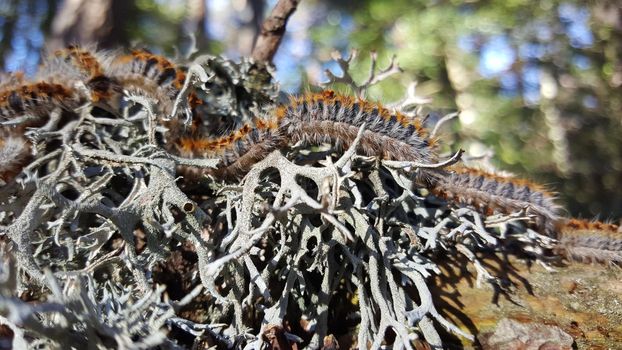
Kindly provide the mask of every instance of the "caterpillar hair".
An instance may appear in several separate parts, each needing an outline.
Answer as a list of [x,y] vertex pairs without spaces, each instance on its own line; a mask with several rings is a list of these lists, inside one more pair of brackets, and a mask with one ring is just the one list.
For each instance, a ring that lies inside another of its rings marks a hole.
[[[173,104],[177,95],[183,86],[187,74],[163,56],[157,55],[144,50],[135,50],[127,55],[122,55],[113,60],[106,74],[113,78],[121,84],[127,91],[141,95],[145,95],[158,101],[162,113],[169,116],[172,111]],[[188,100],[192,107],[200,102],[192,93]]]
[[49,59],[57,58],[69,63],[70,63],[89,77],[93,77],[105,75],[105,66],[110,64],[112,56],[103,51],[99,51],[89,48],[71,45],[63,49],[57,50]]
[[23,72],[19,72],[9,73],[0,72],[0,91],[2,90],[6,90],[16,86],[22,85],[24,81],[24,74]]
[[0,120],[5,121],[11,120],[22,115],[29,114],[35,117],[41,117],[46,116],[53,110],[58,107],[69,110],[74,109],[85,103],[84,95],[74,88],[60,84],[40,81],[42,82],[27,84],[9,88],[4,90],[0,90]]
[[[112,99],[119,98],[122,91],[120,84],[114,79],[106,75],[106,69],[110,66],[114,59],[114,53],[76,46],[69,46],[66,48],[55,52],[53,56],[49,57],[45,62],[43,71],[50,70],[55,73],[58,72],[58,67],[63,67],[67,70],[74,70],[75,72],[84,83],[91,93],[91,102],[95,103],[104,102],[114,105],[117,103],[111,103]],[[64,76],[69,75],[65,72]],[[48,72],[47,75],[52,75]]]
[[20,173],[24,165],[28,162],[30,155],[30,147],[27,141],[21,137],[10,135],[6,130],[0,131],[0,178],[6,183],[10,182],[16,175]]
[[[385,159],[431,163],[437,160],[433,145],[434,141],[430,139],[420,120],[412,119],[401,114],[391,112],[379,104],[336,94],[330,90],[317,94],[310,94],[291,99],[289,103],[272,110],[267,118],[257,118],[254,127],[246,125],[228,136],[217,138],[182,137],[178,142],[178,149],[184,156],[219,157],[222,163],[218,170],[210,172],[218,176],[240,176],[247,172],[252,165],[273,150],[300,142],[311,145],[331,143],[337,147],[347,147],[355,138],[361,125],[365,122],[366,128],[358,146],[361,154]],[[499,212],[508,214],[522,210],[533,217],[537,226],[554,235],[555,225],[560,218],[560,208],[555,202],[555,196],[540,185],[525,180],[502,176],[466,167],[454,167],[448,170],[426,170],[419,181],[430,188],[433,194],[451,201],[474,206],[483,213]]]
[[95,102],[102,100],[110,100],[114,89],[120,91],[118,85],[104,74],[104,67],[112,62],[112,54],[105,52],[96,53],[94,51],[74,46],[70,46],[51,55],[46,58],[32,82],[24,82],[23,74],[14,74],[0,84],[0,116],[4,121],[26,114],[30,114],[36,117],[44,116],[54,109],[59,107],[66,110],[74,109],[88,101]]
[[497,212],[509,214],[524,209],[528,215],[534,216],[537,227],[545,228],[548,233],[553,234],[555,230],[555,224],[559,221],[561,208],[555,202],[555,196],[542,186],[523,179],[501,176],[476,169],[463,166],[457,166],[449,169],[445,176],[440,177],[438,182],[432,189],[432,193],[439,197],[460,203],[474,206],[482,212],[490,214]]
[[432,148],[432,143],[420,120],[410,118],[400,113],[391,112],[380,104],[337,94],[332,91],[326,91],[292,98],[289,103],[278,107],[268,113],[268,117],[256,119],[254,126],[246,125],[228,136],[217,138],[204,138],[182,137],[177,144],[181,153],[188,156],[211,157],[218,157],[222,160],[221,175],[243,175],[253,163],[261,159],[275,149],[300,142],[310,145],[331,143],[340,148],[349,146],[356,137],[360,126],[365,122],[366,128],[359,144],[359,152],[365,155],[381,157],[385,159],[414,161],[426,163],[434,162],[436,158]]
[[595,262],[609,264],[618,264],[622,263],[622,233],[619,226],[595,221],[590,221],[575,219],[570,219],[558,225],[559,239],[554,251],[568,260],[591,263]]

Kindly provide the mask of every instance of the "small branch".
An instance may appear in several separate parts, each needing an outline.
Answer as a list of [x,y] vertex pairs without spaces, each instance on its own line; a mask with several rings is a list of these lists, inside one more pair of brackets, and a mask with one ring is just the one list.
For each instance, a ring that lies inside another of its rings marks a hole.
[[459,112],[453,112],[455,113],[451,113],[444,116],[437,122],[432,131],[430,134],[430,138],[436,137],[435,136],[442,125],[447,122],[459,116]]
[[177,165],[194,167],[203,168],[216,168],[220,161],[219,159],[188,158],[180,157],[172,154],[168,156],[173,160],[174,160]]
[[163,164],[159,163],[157,160],[141,157],[122,155],[112,153],[100,150],[91,150],[86,148],[81,145],[75,144],[71,149],[79,155],[87,158],[100,160],[105,161],[109,164],[119,165],[118,166],[130,164],[151,165],[166,168]]
[[418,84],[415,80],[414,82],[410,83],[407,89],[405,96],[402,100],[396,102],[388,105],[390,107],[403,112],[404,113],[408,113],[414,110],[416,116],[417,108],[418,110],[421,106],[432,102],[432,98],[424,96],[418,95],[416,88]]
[[154,145],[156,144],[155,137],[155,133],[157,117],[154,112],[153,107],[158,102],[147,97],[127,94],[126,98],[127,100],[143,106],[146,111],[149,118],[148,121],[148,134],[149,144]]
[[460,161],[461,157],[465,150],[460,149],[459,151],[455,153],[452,157],[444,161],[436,163],[428,164],[415,162],[403,161],[392,161],[388,160],[382,161],[382,164],[390,168],[399,168],[397,169],[409,168],[437,169],[446,167],[454,164]]
[[350,73],[350,66],[356,58],[358,54],[358,50],[352,50],[349,57],[343,58],[340,52],[336,51],[332,53],[332,57],[338,64],[342,71],[342,76],[337,76],[329,70],[325,70],[325,73],[329,79],[327,83],[322,83],[323,86],[336,83],[342,83],[347,85],[352,88],[358,98],[364,98],[367,91],[370,87],[384,80],[390,76],[397,73],[402,72],[402,70],[396,62],[396,56],[392,56],[388,67],[377,71],[377,52],[370,52],[371,59],[370,70],[367,80],[358,85]]
[[382,81],[392,75],[402,72],[402,70],[399,66],[396,60],[396,56],[394,55],[391,57],[390,62],[388,67],[377,72],[376,71],[377,54],[374,50],[371,53],[371,58],[370,73],[368,79],[360,86],[368,87],[376,84]]
[[276,53],[285,33],[287,21],[296,9],[300,1],[301,0],[279,0],[268,17],[262,25],[261,31],[252,52],[251,57],[258,62],[271,63]]
[[178,109],[183,108],[186,115],[185,125],[189,125],[192,118],[192,112],[187,105],[187,97],[191,91],[190,88],[191,85],[202,85],[209,81],[213,76],[209,76],[201,64],[209,60],[212,56],[201,56],[195,60],[188,70],[187,76],[181,89],[177,95],[173,105],[171,115],[166,118],[168,119],[172,119],[176,117],[178,113]]

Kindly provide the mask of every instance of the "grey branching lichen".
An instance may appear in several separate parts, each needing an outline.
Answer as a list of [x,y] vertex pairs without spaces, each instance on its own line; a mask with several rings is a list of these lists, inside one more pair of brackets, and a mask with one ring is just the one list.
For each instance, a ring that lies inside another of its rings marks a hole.
[[[459,207],[429,195],[411,181],[421,167],[442,167],[458,160],[460,154],[438,165],[389,161],[356,155],[356,146],[365,126],[349,149],[338,152],[329,145],[315,148],[297,144],[274,152],[253,166],[241,182],[208,180],[209,186],[198,189],[176,175],[177,168],[202,169],[218,167],[218,159],[186,159],[166,151],[161,145],[171,141],[166,125],[171,116],[158,112],[159,101],[135,92],[126,96],[122,111],[116,115],[87,104],[72,112],[54,110],[45,125],[27,131],[37,153],[15,181],[1,188],[2,258],[0,312],[20,340],[32,347],[69,348],[167,348],[206,347],[259,349],[274,345],[275,341],[304,344],[308,349],[319,349],[334,333],[351,334],[356,347],[377,349],[389,343],[396,349],[412,349],[421,337],[433,347],[442,348],[441,329],[472,340],[472,336],[441,315],[435,306],[437,300],[429,288],[431,276],[440,273],[439,264],[450,257],[462,256],[471,263],[477,275],[477,283],[489,282],[501,291],[504,287],[478,258],[479,252],[515,249],[539,257],[550,241],[525,227],[526,213],[486,217],[467,206]],[[206,132],[220,133],[251,119],[264,106],[273,104],[278,90],[269,74],[246,60],[239,64],[217,57],[201,57],[189,65],[186,83],[177,97],[172,115],[186,123],[188,90],[200,91]],[[331,81],[352,83],[357,95],[363,96],[368,86],[399,70],[395,62],[376,75],[374,67],[367,82],[358,86],[348,74],[349,60],[338,60],[346,75]],[[410,108],[418,98],[413,91],[399,106]]]
[[239,64],[221,57],[207,56],[196,58],[192,66],[198,75],[202,66],[210,74],[204,86],[204,92],[199,95],[203,101],[199,112],[212,123],[219,122],[223,124],[210,125],[212,132],[223,133],[231,130],[245,122],[250,122],[259,111],[261,106],[265,106],[275,102],[278,95],[278,86],[272,82],[271,73],[261,66],[257,65],[251,59],[243,58]]

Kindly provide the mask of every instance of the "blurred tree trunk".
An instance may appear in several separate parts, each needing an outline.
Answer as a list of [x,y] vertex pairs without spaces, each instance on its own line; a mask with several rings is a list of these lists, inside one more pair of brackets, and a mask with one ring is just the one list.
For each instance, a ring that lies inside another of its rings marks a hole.
[[207,18],[208,18],[206,2],[205,0],[187,0],[186,4],[187,10],[187,14],[186,18],[182,24],[182,34],[194,34],[196,41],[196,45],[198,49],[203,49],[207,47],[209,42],[209,36],[207,30]]
[[[241,13],[240,18],[241,22],[238,28],[235,32],[235,42],[239,53],[246,56],[250,55],[254,46],[261,28],[265,6],[263,0],[247,0],[245,1],[236,1],[239,3],[236,12]],[[239,5],[246,5],[243,7]]]
[[64,47],[69,44],[96,44],[101,48],[107,48],[128,45],[128,36],[123,23],[127,23],[128,19],[136,17],[132,1],[120,0],[65,0],[52,22],[51,38],[48,43],[48,49],[53,50]]
[[265,2],[262,0],[250,0],[249,5],[252,10],[253,15],[252,19],[249,24],[253,29],[255,33],[254,36],[254,40],[256,40],[260,31],[263,20],[263,16],[265,11]]

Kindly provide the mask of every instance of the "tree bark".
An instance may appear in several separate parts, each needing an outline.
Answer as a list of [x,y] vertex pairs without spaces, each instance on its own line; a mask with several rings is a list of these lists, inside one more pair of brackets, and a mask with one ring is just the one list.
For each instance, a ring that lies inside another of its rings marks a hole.
[[128,18],[132,18],[132,6],[130,1],[120,0],[65,0],[52,22],[51,38],[48,43],[48,49],[55,50],[70,44],[95,44],[99,47],[107,48],[121,46],[127,43],[127,36],[123,24]]
[[300,0],[279,0],[268,17],[263,23],[261,31],[251,55],[255,60],[267,63],[271,63],[273,58],[277,51],[285,32],[287,21],[297,8]]

